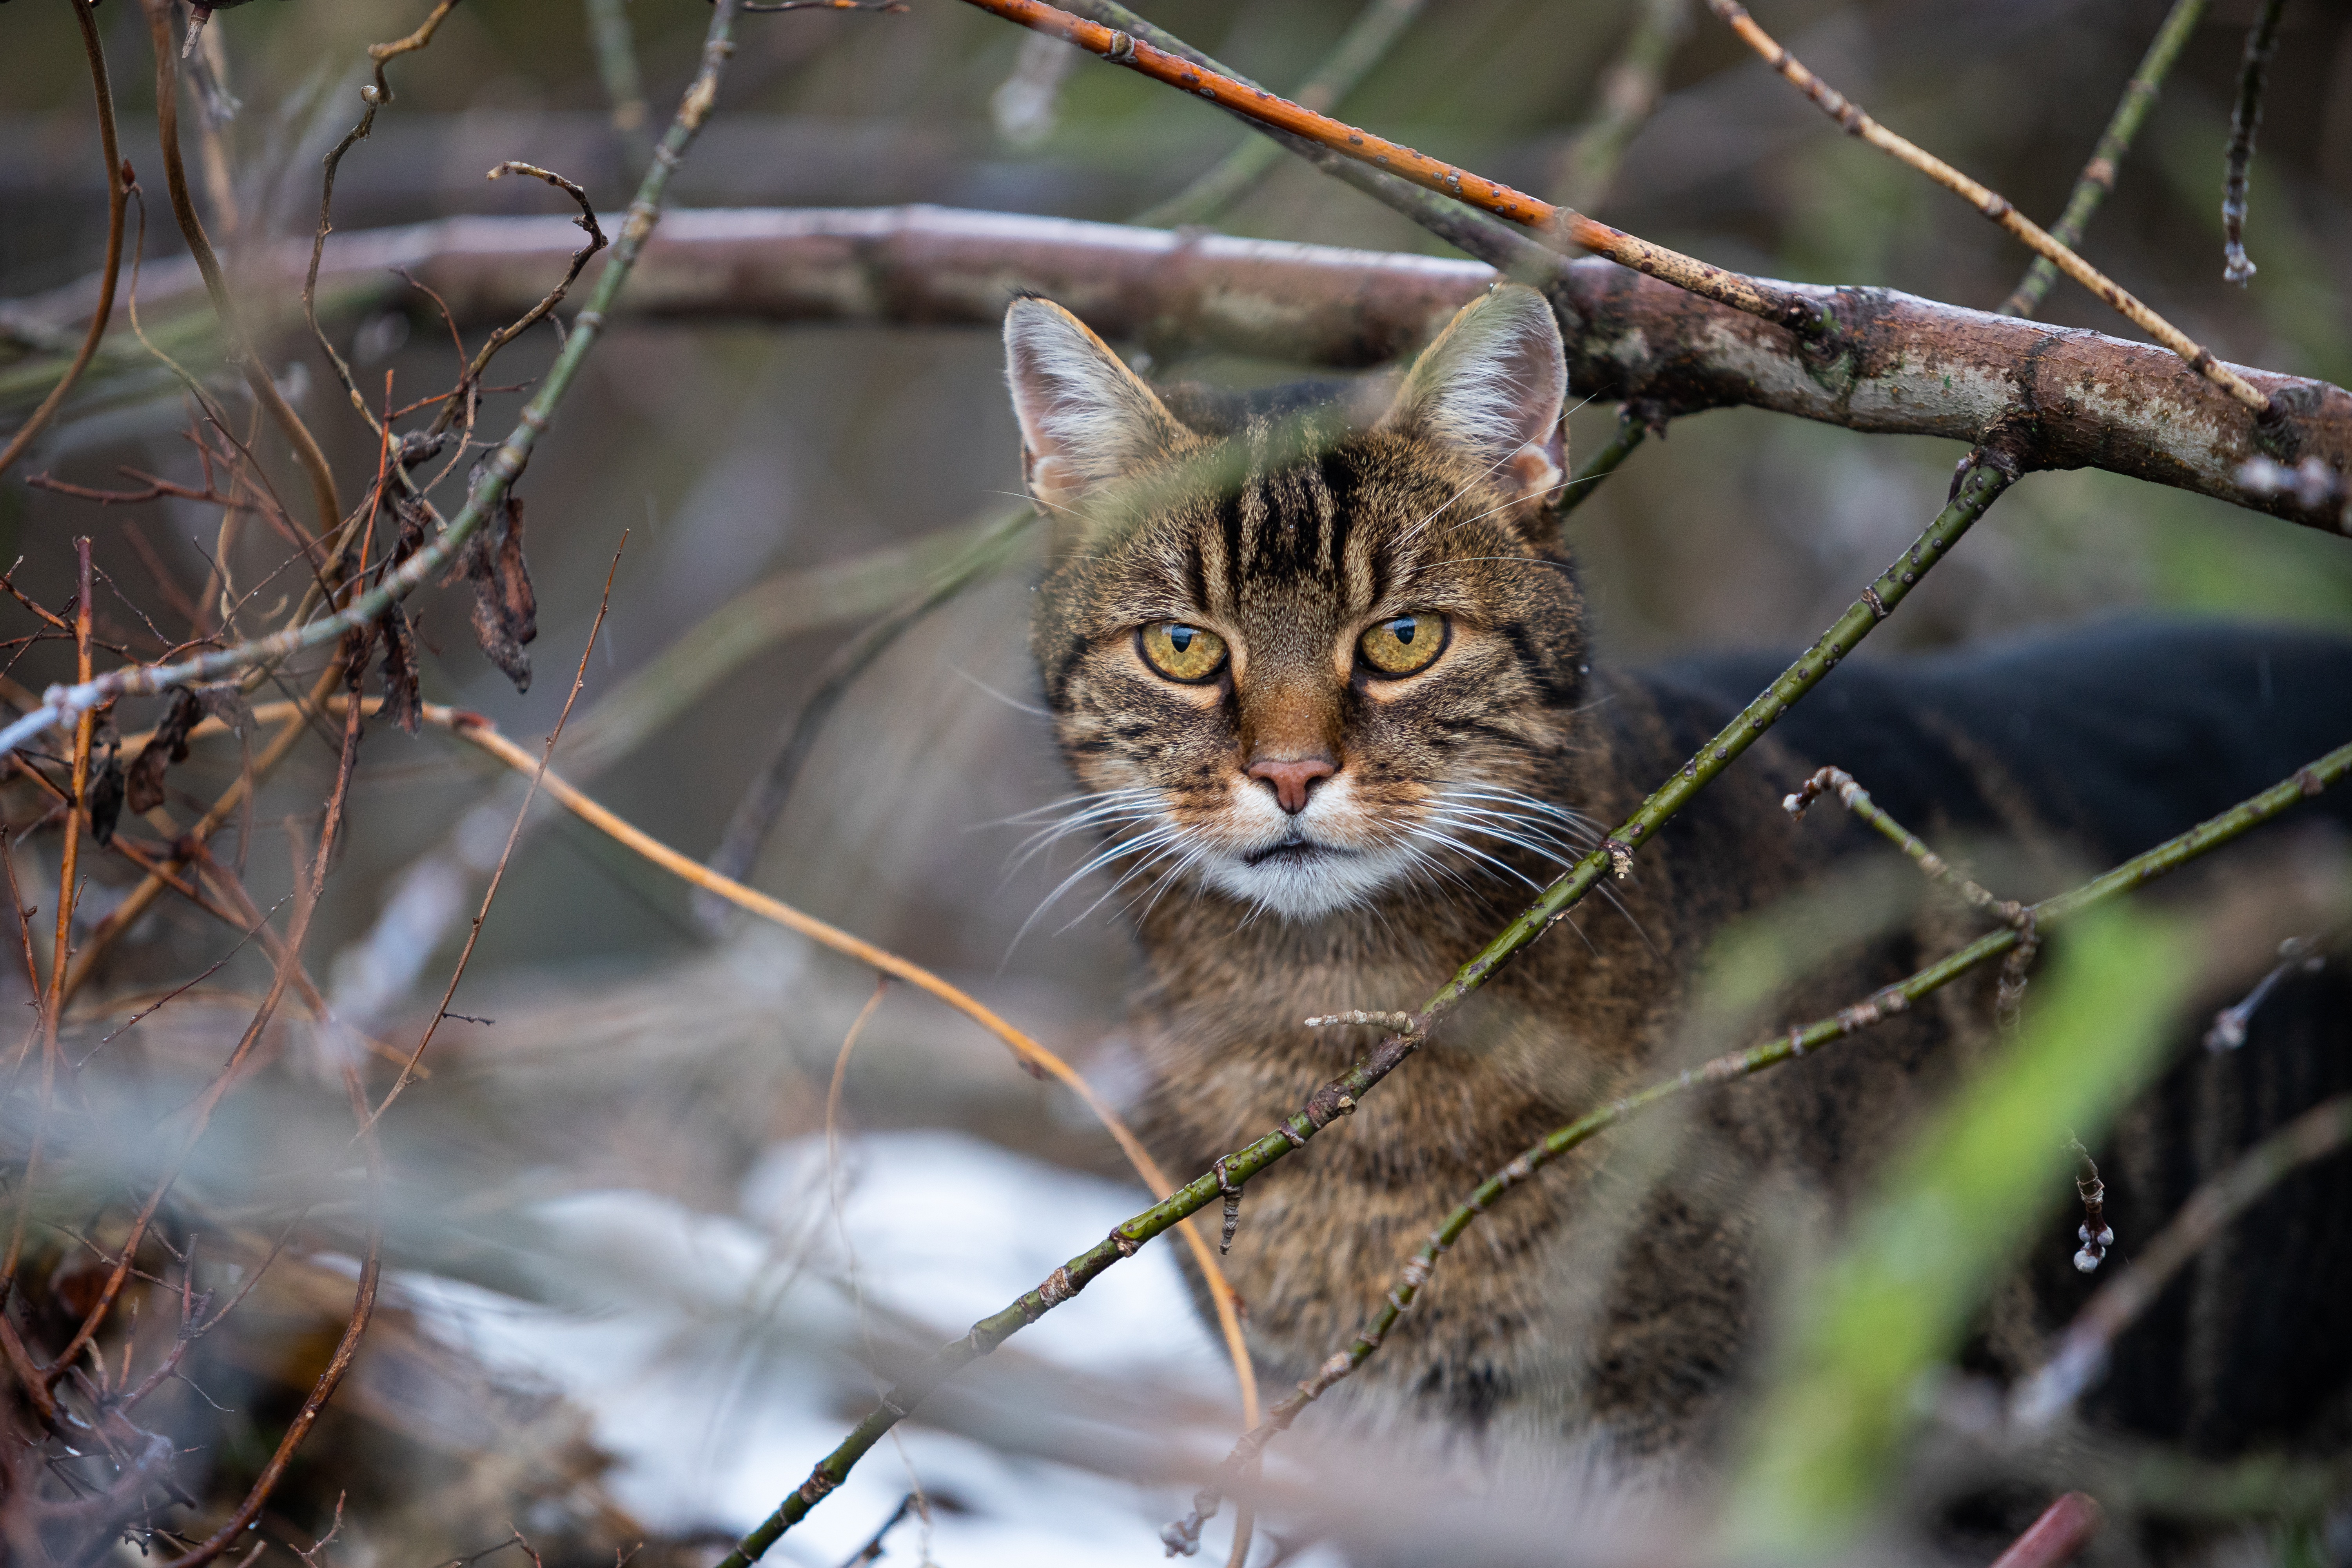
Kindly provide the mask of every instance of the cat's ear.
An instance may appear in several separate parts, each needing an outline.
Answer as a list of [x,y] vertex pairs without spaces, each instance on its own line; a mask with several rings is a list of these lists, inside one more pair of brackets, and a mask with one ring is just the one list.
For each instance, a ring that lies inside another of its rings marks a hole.
[[1415,363],[1380,426],[1448,443],[1462,450],[1522,501],[1538,501],[1557,491],[1567,459],[1563,411],[1568,387],[1565,349],[1552,310],[1539,292],[1522,285],[1504,285],[1465,305]]
[[1095,333],[1063,307],[1034,296],[1013,300],[1005,319],[1007,376],[1022,437],[1024,479],[1033,498],[1049,512],[1067,508],[1095,489],[1174,448],[1181,429],[1157,396]]

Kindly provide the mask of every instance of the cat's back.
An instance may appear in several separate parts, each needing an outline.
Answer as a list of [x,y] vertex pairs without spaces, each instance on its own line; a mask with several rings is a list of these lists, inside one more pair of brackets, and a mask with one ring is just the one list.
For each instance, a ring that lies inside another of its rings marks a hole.
[[[2134,620],[1958,652],[1848,662],[1774,727],[1783,771],[1843,767],[1896,819],[1942,849],[1970,855],[2000,893],[2040,898],[2189,829],[2352,741],[2352,639],[2278,628]],[[2289,1176],[2197,1258],[2121,1342],[2090,1411],[2136,1432],[2220,1456],[2271,1446],[2334,1447],[2352,1430],[2352,1342],[2341,1333],[2343,1301],[2352,1298],[2352,1159],[2337,1157]],[[2198,1045],[2212,1009],[2233,1003],[2262,977],[2259,968],[2223,986],[2181,1025],[2165,1079],[2125,1112],[2098,1152],[2120,1258],[2128,1263],[2202,1184],[2310,1106],[2352,1090],[2352,962],[2338,946],[2319,970],[2285,973],[2251,1016],[2242,1045],[2219,1053]],[[2027,1254],[2030,1331],[2008,1351],[1986,1350],[1994,1369],[2016,1372],[2107,1276],[2079,1274],[2070,1261],[2080,1209],[2056,1195],[2051,1224]],[[1784,668],[1769,655],[1687,659],[1653,673],[1655,689],[1726,719]],[[2304,773],[2305,799],[2268,832],[2330,855],[2352,846],[2352,787],[2321,793],[2317,776]],[[2198,869],[2221,877],[2276,877],[2284,862],[2259,838]],[[1850,833],[1850,853],[1895,853],[1882,841]]]

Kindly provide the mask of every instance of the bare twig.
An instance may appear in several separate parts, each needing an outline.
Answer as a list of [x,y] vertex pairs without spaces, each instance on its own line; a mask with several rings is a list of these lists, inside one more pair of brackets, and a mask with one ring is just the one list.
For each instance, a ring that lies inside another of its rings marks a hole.
[[406,1088],[448,1010],[467,967],[546,772],[547,765],[584,684],[589,659],[609,608],[610,595],[628,536],[625,529],[615,549],[597,609],[584,644],[572,685],[548,737],[501,851],[440,1002],[397,1078],[365,1120],[371,1129]]
[[550,313],[562,301],[589,259],[608,244],[587,195],[579,185],[558,173],[510,159],[491,169],[486,177],[493,181],[511,173],[538,178],[572,196],[581,208],[581,216],[573,221],[588,235],[587,241],[574,251],[562,279],[518,320],[494,332],[462,373],[457,387],[441,407],[433,424],[423,433],[422,442],[433,443],[463,412],[470,426],[472,404],[489,362],[501,349]]
[[623,141],[627,155],[625,172],[634,174],[650,155],[652,143],[647,129],[648,109],[625,0],[584,0],[590,33],[601,80],[611,107],[611,123]]
[[[2207,9],[2208,0],[2176,0],[2138,64],[2073,190],[2060,220],[2050,228],[2053,239],[2071,248],[2079,246],[2089,221],[2106,195],[2112,193],[2121,163],[2156,98],[2163,80]],[[2000,314],[2032,318],[2057,277],[2056,265],[2038,254],[2019,284],[2000,308]]]
[[97,352],[110,322],[119,269],[123,237],[128,180],[121,157],[110,81],[91,6],[83,0],[69,0],[81,33],[93,87],[108,194],[108,233],[99,300],[86,333],[65,374],[38,406],[0,450],[0,473],[13,465],[62,404]]
[[1824,766],[1804,782],[1798,791],[1785,797],[1781,805],[1792,819],[1801,818],[1813,801],[1826,795],[1833,796],[1845,810],[1895,844],[1931,881],[1953,890],[1972,908],[2012,926],[2021,927],[2027,917],[2024,905],[1998,898],[1943,859],[1877,805],[1852,775],[1834,766]]
[[[201,1568],[237,1543],[257,1519],[350,1367],[371,1320],[380,1278],[382,1253],[382,1163],[377,1142],[365,1119],[366,1102],[355,1069],[346,1062],[344,1079],[368,1163],[371,1192],[369,1235],[352,1304],[338,1342],[272,1454],[236,1511],[210,1536],[189,1552],[166,1563],[161,1568]],[[299,963],[301,937],[322,889],[354,768],[361,732],[361,714],[356,705],[347,710],[341,758],[307,883],[297,866],[298,900],[264,1017]],[[217,1080],[224,1086],[235,1076],[232,1068]]]
[[2334,1154],[2352,1142],[2352,1096],[2339,1096],[2309,1110],[2244,1153],[2229,1170],[2200,1185],[2126,1269],[2094,1294],[2064,1332],[2053,1357],[2018,1387],[2011,1400],[2012,1417],[2030,1426],[2052,1422],[2103,1375],[2114,1341],[2148,1309],[2179,1270],[2215,1238],[2222,1228],[2296,1170]]
[[1963,197],[1980,212],[2180,357],[2195,371],[2257,415],[2268,412],[2271,401],[2264,394],[2170,323],[2019,212],[2005,198],[1885,127],[1819,78],[1759,26],[1738,0],[1706,0],[1711,9],[1761,57],[1845,130]]
[[2221,210],[2225,244],[2225,280],[2245,286],[2258,270],[2244,251],[2242,229],[2246,214],[2250,171],[2254,153],[2270,59],[2275,47],[2285,0],[2265,0],[2246,39],[2225,160],[2225,179]]

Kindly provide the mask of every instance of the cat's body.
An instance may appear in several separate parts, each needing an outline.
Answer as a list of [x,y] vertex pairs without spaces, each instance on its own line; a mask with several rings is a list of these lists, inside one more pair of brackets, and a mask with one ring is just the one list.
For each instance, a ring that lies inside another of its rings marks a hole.
[[[1060,520],[1033,641],[1062,742],[1121,872],[1136,879],[1145,972],[1131,1029],[1149,1073],[1143,1131],[1171,1169],[1195,1171],[1271,1127],[1377,1037],[1368,1028],[1306,1028],[1307,1015],[1413,1008],[1779,672],[1779,662],[1717,660],[1643,677],[1587,668],[1576,592],[1542,501],[1559,479],[1559,342],[1534,295],[1505,289],[1463,312],[1376,421],[1283,408],[1220,425],[1205,403],[1163,404],[1054,306],[1018,302],[1007,328],[1033,491]],[[1643,850],[1633,871],[1504,968],[1353,1114],[1252,1182],[1227,1267],[1266,1373],[1292,1380],[1353,1339],[1409,1255],[1451,1206],[1546,1131],[1743,1038],[1691,1039],[1683,1022],[1709,942],[1727,922],[1893,849],[1824,806],[1793,825],[1779,802],[1819,764],[1846,767],[1905,825],[1941,844],[2004,840],[2011,892],[2039,896],[2189,826],[2352,737],[2352,644],[2276,634],[2118,627],[2072,642],[1979,658],[1848,663]],[[1342,1397],[1366,1421],[1656,1472],[1711,1458],[1764,1322],[1778,1247],[1839,1213],[1917,1115],[1993,1037],[1989,974],[1798,1065],[1690,1099],[1650,1137],[1593,1142],[1481,1218]],[[2129,1341],[2105,1408],[2144,1428],[2215,1449],[2323,1438],[2347,1420],[2352,1355],[2327,1315],[2352,1288],[2352,1161],[2281,1194],[2304,1232],[2293,1275],[2264,1299],[2269,1354],[2316,1336],[2297,1373],[2252,1390],[2223,1308]],[[2242,1052],[2186,1066],[2118,1129],[2110,1179],[2116,1224],[2144,1239],[2202,1173],[2311,1100],[2352,1086],[2352,994],[2341,964],[2290,984]],[[1954,902],[1930,898],[1780,998],[1780,1026],[1834,1012],[1985,929]],[[2012,1371],[2084,1287],[2058,1275],[1996,1307],[1982,1359]],[[2069,1277],[2064,1228],[2043,1247]]]

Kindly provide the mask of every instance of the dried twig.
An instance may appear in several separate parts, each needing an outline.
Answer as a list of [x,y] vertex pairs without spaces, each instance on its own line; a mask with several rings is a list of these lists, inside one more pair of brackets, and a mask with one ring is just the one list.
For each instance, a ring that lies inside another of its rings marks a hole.
[[[257,1518],[352,1363],[372,1317],[380,1279],[383,1234],[381,1155],[365,1117],[365,1099],[354,1068],[346,1062],[344,1079],[368,1163],[371,1193],[369,1235],[352,1307],[339,1341],[271,1455],[236,1510],[211,1536],[161,1568],[201,1568],[239,1542]],[[362,715],[356,707],[347,711],[341,760],[307,882],[297,865],[297,900],[271,989],[247,1039],[256,1038],[299,963],[302,939],[323,886],[356,763]],[[215,1083],[223,1091],[236,1078],[235,1058]],[[179,1161],[183,1164],[202,1130],[194,1127]],[[127,1264],[133,1241],[123,1253]]]
[[546,773],[547,766],[584,684],[589,659],[609,608],[610,594],[629,534],[625,529],[618,542],[571,688],[544,746],[509,830],[443,995],[401,1072],[364,1120],[373,1128],[408,1085],[450,1007],[479,939],[480,933]]
[[[2053,240],[2071,248],[2079,245],[2089,220],[2114,187],[2120,165],[2171,67],[2204,14],[2209,0],[2177,0],[2139,62],[2074,188],[2061,217],[2049,230]],[[2056,265],[2038,254],[2019,284],[2000,308],[2000,314],[2032,318],[2057,277]]]
[[1980,212],[2180,357],[2197,372],[2250,410],[2262,415],[2271,407],[2268,396],[2127,291],[2094,268],[2075,252],[2018,212],[2005,198],[1885,127],[1820,79],[1759,27],[1738,0],[1706,0],[1711,9],[1778,71],[1847,131],[1966,199]]
[[66,372],[38,406],[0,450],[0,473],[13,465],[63,403],[97,352],[110,322],[121,258],[129,180],[121,157],[110,81],[91,5],[78,0],[71,5],[81,33],[93,87],[108,195],[108,232],[99,299],[86,333]]
[[2230,138],[2225,153],[2225,179],[2221,212],[2225,243],[2225,280],[2246,286],[2258,270],[2244,251],[2242,229],[2246,214],[2250,171],[2254,153],[2270,59],[2275,46],[2285,0],[2265,0],[2245,41]]
[[2095,1292],[2063,1334],[2053,1356],[2016,1389],[2011,1400],[2011,1417],[2029,1426],[2046,1425],[2061,1415],[2101,1377],[2115,1340],[2149,1308],[2179,1269],[2215,1238],[2222,1228],[2296,1170],[2334,1154],[2352,1142],[2352,1096],[2340,1096],[2310,1109],[2240,1157],[2229,1170],[2201,1184],[2125,1270]]

